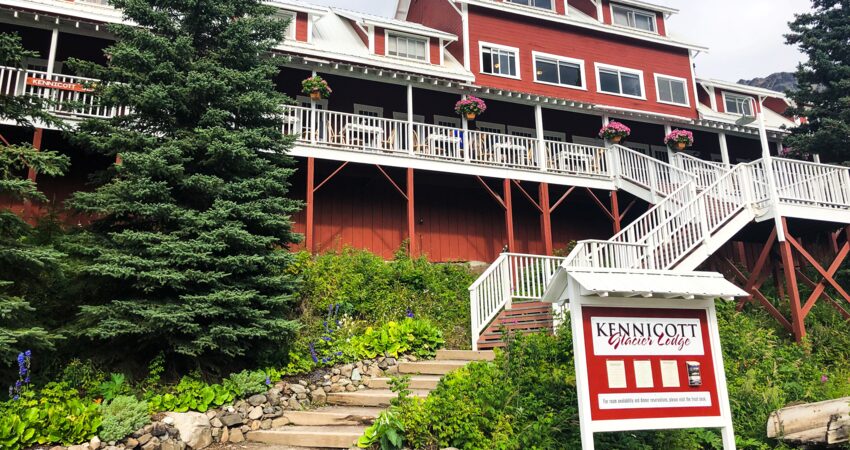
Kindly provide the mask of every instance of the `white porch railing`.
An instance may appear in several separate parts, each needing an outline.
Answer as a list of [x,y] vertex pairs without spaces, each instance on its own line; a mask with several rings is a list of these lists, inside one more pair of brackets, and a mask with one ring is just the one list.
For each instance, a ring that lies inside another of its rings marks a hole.
[[728,172],[730,168],[723,164],[702,160],[684,153],[676,153],[672,159],[672,164],[678,168],[690,174],[694,174],[698,189],[702,190],[714,183],[719,177]]
[[47,72],[0,66],[0,95],[15,96],[30,96],[43,98],[50,101],[49,111],[60,116],[67,116],[73,118],[108,118],[127,113],[126,109],[100,106],[97,94],[92,89],[101,81],[95,79],[61,74],[48,74]]
[[540,299],[555,273],[563,262],[564,258],[507,253],[503,253],[478,279],[469,289],[471,302],[472,348],[477,351],[479,336],[504,309],[510,309],[514,299],[527,300]]
[[609,158],[609,149],[590,146],[544,140],[542,150],[539,139],[526,137],[417,123],[300,107],[286,106],[283,119],[283,133],[297,135],[299,144],[336,148],[363,153],[381,153],[403,155],[420,159],[439,160],[484,166],[575,175],[609,180],[613,179],[613,167]]
[[850,208],[850,168],[841,166],[828,165],[788,159],[773,158],[773,171],[780,204],[791,206],[808,206],[843,209]]

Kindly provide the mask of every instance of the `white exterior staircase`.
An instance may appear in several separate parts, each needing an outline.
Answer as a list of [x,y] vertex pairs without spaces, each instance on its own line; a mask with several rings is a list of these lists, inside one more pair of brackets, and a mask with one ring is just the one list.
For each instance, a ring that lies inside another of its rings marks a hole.
[[528,326],[511,326],[522,314],[515,311],[515,302],[533,302],[518,304],[518,311],[542,305],[539,301],[559,267],[607,270],[613,269],[691,272],[751,222],[771,220],[777,217],[794,217],[850,224],[850,168],[775,158],[769,158],[730,167],[704,161],[677,153],[671,165],[616,144],[608,150],[618,187],[655,205],[649,211],[607,241],[584,240],[565,258],[503,253],[470,288],[473,349],[501,346],[499,330],[503,328],[522,331],[549,329],[553,326],[539,316]]

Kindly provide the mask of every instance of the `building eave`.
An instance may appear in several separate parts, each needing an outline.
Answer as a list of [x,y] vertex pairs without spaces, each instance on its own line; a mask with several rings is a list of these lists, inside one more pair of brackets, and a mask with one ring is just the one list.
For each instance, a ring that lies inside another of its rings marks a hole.
[[655,4],[643,1],[637,0],[612,0],[612,2],[636,7],[641,9],[670,15],[677,14],[681,11],[678,9]]
[[457,2],[520,15],[531,18],[592,30],[606,34],[624,37],[665,46],[703,52],[708,52],[709,48],[707,47],[667,38],[663,36],[639,32],[633,32],[629,30],[595,22],[586,22],[551,12],[533,10],[530,8],[503,2],[495,2],[491,0],[456,0]]

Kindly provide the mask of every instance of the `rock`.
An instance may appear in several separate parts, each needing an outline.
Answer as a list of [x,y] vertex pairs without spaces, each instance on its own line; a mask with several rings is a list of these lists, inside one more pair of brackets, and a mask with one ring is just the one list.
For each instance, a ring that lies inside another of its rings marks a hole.
[[166,416],[166,417],[162,419],[162,423],[166,424],[167,425],[174,425],[174,420],[172,417]]
[[261,406],[255,406],[248,414],[248,419],[252,420],[256,420],[261,418],[264,414],[263,409]]
[[280,403],[281,395],[281,390],[276,388],[272,388],[266,395],[268,398],[269,403],[273,406],[274,406]]
[[160,437],[166,435],[168,431],[166,425],[162,423],[155,423],[152,428],[151,430],[151,434],[155,437]]
[[335,375],[340,375],[341,371],[339,368],[335,368],[333,369],[332,370],[332,374]]
[[385,360],[388,366],[393,366],[398,364],[398,363],[397,359],[390,357]]
[[283,427],[287,425],[289,425],[290,421],[288,418],[284,417],[280,417],[271,421],[271,428],[278,428]]
[[185,413],[167,413],[166,419],[171,419],[180,436],[181,440],[193,450],[199,450],[207,447],[212,444],[211,424],[209,419],[205,414],[193,412]]
[[298,383],[300,385],[306,387],[308,386],[308,382],[307,381],[302,379],[303,380],[299,380]]
[[102,444],[101,439],[100,441],[99,437],[95,436],[90,440],[89,444],[89,448],[92,450],[99,450]]
[[330,393],[337,393],[345,391],[345,386],[341,385],[335,385],[330,387]]
[[131,437],[126,440],[124,444],[126,449],[130,449],[130,450],[134,449],[139,446],[139,441],[136,439]]
[[170,440],[163,441],[160,447],[161,450],[184,450],[186,447],[186,443],[182,441],[177,441],[169,439]]
[[259,394],[252,396],[248,399],[248,403],[253,406],[255,406],[255,407],[267,402],[267,400],[268,400],[266,396],[262,394]]
[[223,426],[223,422],[222,424],[221,420],[216,417],[215,417],[210,420],[210,425],[215,428],[222,428]]
[[272,428],[272,420],[270,419],[266,419],[262,421],[261,420],[260,428],[264,430],[268,430]]
[[217,411],[215,410],[210,410],[206,412],[206,416],[210,419],[212,419],[217,416]]
[[385,371],[386,374],[390,374],[394,375],[399,373],[399,367],[398,365],[394,365],[389,367]]
[[373,377],[374,378],[378,378],[383,377],[383,371],[377,366],[372,366],[370,367],[368,372],[369,376]]
[[379,362],[378,367],[383,370],[387,369],[389,366],[389,364],[387,360],[386,359]]
[[68,447],[68,450],[89,450],[89,448],[88,444],[82,444],[80,445],[75,445]]
[[61,446],[55,446],[53,447],[52,447],[48,450],[65,450],[65,448]]
[[222,429],[222,432],[220,442],[225,443],[229,441],[229,438],[230,434],[229,429],[225,427],[225,428]]
[[417,356],[409,355],[407,357],[408,361],[413,362],[417,362],[418,360]]
[[147,443],[142,446],[142,450],[156,450],[160,448],[160,439],[154,436]]
[[357,388],[353,385],[347,385],[346,387],[345,385],[345,390],[349,392],[353,392],[357,390]]
[[247,432],[251,431],[251,427],[247,425],[243,425],[240,429],[243,434],[243,435],[249,433]]
[[343,377],[350,378],[352,374],[354,367],[352,364],[346,364],[340,369],[340,373]]
[[143,445],[149,442],[153,437],[149,432],[138,437],[138,443],[139,445]]
[[352,381],[361,381],[362,379],[361,373],[360,369],[356,368],[352,370],[352,372],[350,377]]
[[256,431],[260,429],[261,427],[261,422],[257,420],[255,420],[250,423],[250,430],[252,431]]
[[289,400],[289,404],[288,405],[290,409],[297,410],[301,410],[301,406],[299,401],[295,398],[294,397]]
[[228,442],[235,443],[243,442],[245,440],[244,435],[240,429],[233,429],[231,432]]
[[326,404],[327,398],[327,394],[321,387],[312,392],[312,400],[315,405],[320,406]]
[[262,409],[264,415],[274,414],[275,412],[275,408],[271,407],[266,407]]
[[298,394],[302,394],[306,393],[306,387],[303,386],[299,384],[294,384],[289,386],[290,389],[293,393]]
[[238,414],[231,413],[223,416],[220,420],[224,426],[229,427],[243,424],[243,418]]

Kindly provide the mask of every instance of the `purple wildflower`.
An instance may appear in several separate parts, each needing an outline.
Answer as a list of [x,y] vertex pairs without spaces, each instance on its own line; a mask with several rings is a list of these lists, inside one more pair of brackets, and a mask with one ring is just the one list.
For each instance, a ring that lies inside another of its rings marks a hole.
[[414,314],[413,310],[409,307],[407,308],[406,317],[409,318],[414,318]]
[[827,375],[823,374],[821,378],[821,382],[824,383],[828,382],[829,379]]
[[312,359],[314,363],[318,363],[319,360],[318,359],[315,349],[315,347],[313,343],[310,343],[309,347]]
[[271,385],[271,381],[269,377],[266,377],[265,382],[266,386],[267,386]]

